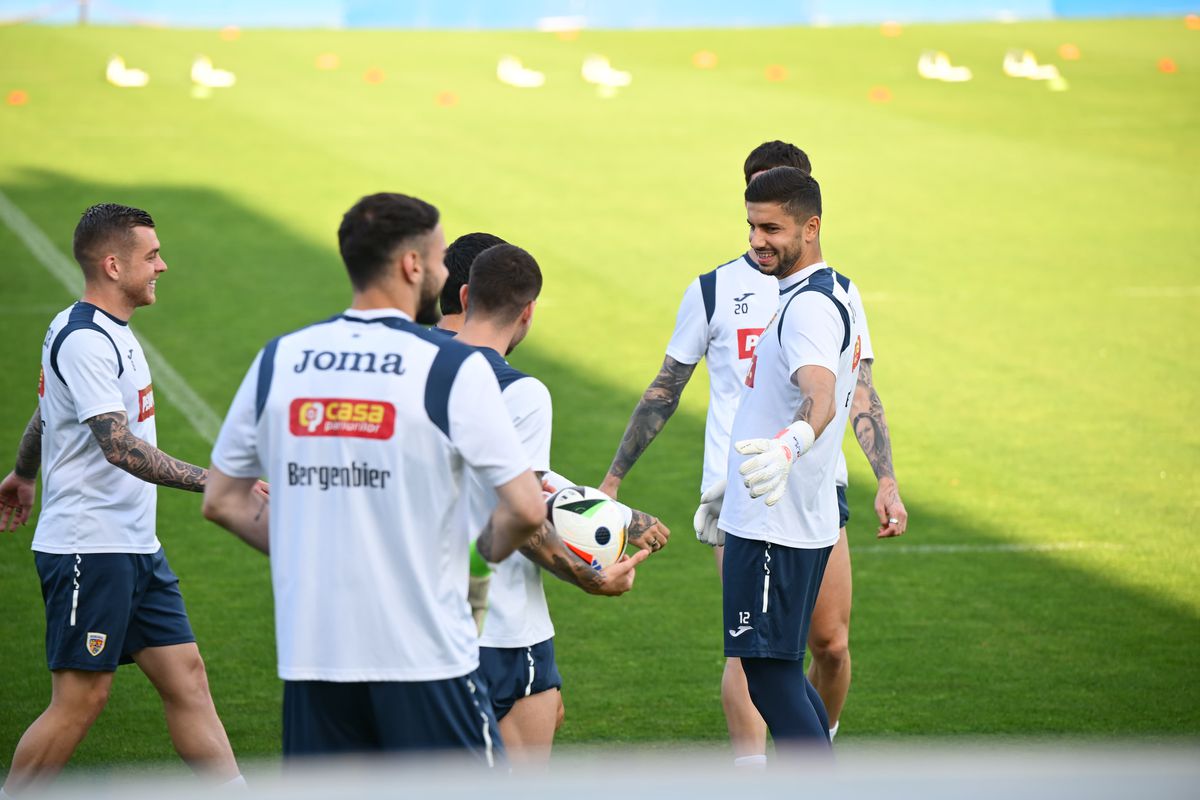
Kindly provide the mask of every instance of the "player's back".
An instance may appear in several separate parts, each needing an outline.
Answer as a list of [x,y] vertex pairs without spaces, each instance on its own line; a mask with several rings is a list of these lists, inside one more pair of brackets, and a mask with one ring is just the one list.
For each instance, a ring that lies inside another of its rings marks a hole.
[[775,507],[768,507],[759,499],[751,499],[742,487],[738,469],[745,458],[731,449],[727,466],[729,486],[720,520],[721,528],[744,538],[769,541],[793,547],[824,547],[832,545],[838,538],[838,519],[835,483],[847,418],[861,358],[861,311],[830,268],[820,264],[799,273],[794,279],[780,281],[780,309],[764,332],[755,353],[733,426],[733,440],[772,438],[791,423],[804,397],[790,377],[801,366],[815,365],[827,368],[835,375],[835,415],[815,441],[813,447],[792,466],[787,492]]
[[[496,566],[488,591],[488,609],[480,639],[480,646],[498,648],[527,647],[553,637],[554,631],[542,583],[541,568],[517,552]],[[552,406],[549,392],[541,381],[514,368],[497,352],[489,348],[479,348],[496,375],[507,412],[534,471],[549,472],[552,426]],[[496,493],[471,469],[464,505],[464,529],[474,538],[483,527],[496,504]]]
[[155,533],[156,487],[109,463],[85,421],[103,413],[124,412],[130,432],[152,445],[157,442],[151,376],[140,346],[125,322],[89,303],[77,302],[54,317],[44,341],[39,389],[39,405],[43,424],[42,443],[43,502],[32,549],[52,553],[120,552],[150,554],[160,549]]
[[733,419],[741,393],[742,382],[760,335],[778,306],[778,280],[760,272],[747,253],[693,280],[685,293],[666,354],[680,363],[696,364],[702,357],[706,360],[710,383],[710,393],[706,423],[706,438],[702,487],[706,488],[724,477],[726,456]]
[[270,538],[281,678],[297,680],[437,680],[466,674],[478,664],[475,631],[465,598],[468,538],[454,524],[464,478],[464,459],[457,439],[465,435],[463,426],[451,422],[473,414],[473,404],[498,394],[494,377],[480,354],[448,338],[435,336],[394,312],[350,312],[279,338],[265,349],[260,365],[258,443],[272,485]]

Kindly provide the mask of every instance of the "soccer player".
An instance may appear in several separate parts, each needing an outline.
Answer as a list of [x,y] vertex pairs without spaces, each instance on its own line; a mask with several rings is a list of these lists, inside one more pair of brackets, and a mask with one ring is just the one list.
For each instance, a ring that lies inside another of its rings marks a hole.
[[[223,783],[244,785],[225,731],[217,715],[178,584],[156,535],[156,486],[203,492],[208,472],[157,449],[154,396],[149,366],[128,322],[137,308],[155,303],[157,280],[166,269],[153,219],[144,210],[105,203],[85,210],[74,232],[73,251],[86,279],[83,299],[56,315],[44,340],[38,406],[22,438],[15,468],[0,484],[0,529],[11,530],[27,521],[35,498],[37,473],[43,471],[44,499],[32,545],[46,609],[46,652],[53,685],[50,705],[20,738],[1,794],[16,793],[52,779],[62,769],[105,707],[118,664],[137,663],[161,696],[169,732],[178,754],[198,772]],[[250,491],[264,491],[255,481]]]
[[[616,498],[622,480],[676,409],[682,392],[701,357],[708,359],[710,386],[701,496],[723,483],[730,428],[756,342],[778,306],[778,281],[760,271],[752,250],[694,280],[685,293],[661,369],[634,412],[601,489]],[[836,732],[850,681],[849,625],[851,606],[850,560],[845,528],[849,515],[845,494],[847,475],[844,458],[839,456],[837,496],[841,513],[839,540],[828,563],[810,630],[809,645],[813,653],[809,676],[829,710],[832,731]],[[855,434],[875,472],[879,484],[875,504],[881,522],[880,537],[900,535],[906,527],[907,513],[897,491],[885,412],[872,381],[872,349],[864,310],[862,361],[851,412]],[[765,762],[766,726],[749,697],[738,658],[726,661],[721,688],[722,702],[738,765],[756,765]],[[774,166],[789,166],[812,172],[808,155],[792,144],[770,140],[753,149],[743,164],[745,183]],[[712,514],[706,532],[698,527],[698,538],[714,546],[719,573],[724,549]],[[843,276],[836,276],[861,310],[863,305],[856,284]],[[703,510],[720,512],[702,505],[696,517],[700,520]]]
[[[383,193],[364,197],[344,215],[337,237],[353,290],[352,307],[324,321],[274,339],[256,357],[234,399],[215,446],[203,513],[270,556],[274,594],[279,675],[284,681],[283,752],[286,759],[320,754],[445,749],[464,751],[489,767],[496,764],[500,744],[491,704],[479,679],[477,630],[468,607],[469,538],[456,524],[468,466],[496,491],[497,504],[476,542],[477,551],[492,564],[502,561],[540,530],[546,514],[541,491],[503,404],[497,380],[485,357],[474,349],[421,327],[437,320],[436,300],[446,277],[444,236],[436,207],[407,195]],[[249,488],[263,471],[275,480],[269,510],[256,502]]]
[[465,313],[461,296],[463,288],[468,285],[471,267],[474,261],[482,252],[496,245],[508,243],[501,238],[492,234],[483,232],[475,232],[460,236],[446,248],[445,265],[447,269],[447,278],[440,294],[439,303],[441,317],[432,331],[452,335],[461,331],[465,322]]
[[726,491],[716,528],[726,533],[723,566],[723,608],[726,657],[740,657],[750,695],[780,750],[802,743],[829,745],[829,724],[822,701],[802,670],[809,625],[827,560],[839,536],[835,480],[841,443],[861,360],[861,311],[822,259],[820,239],[821,199],[819,185],[805,170],[778,166],[752,179],[745,193],[750,242],[762,272],[779,280],[780,308],[763,332],[752,359],[732,430]]
[[[520,549],[520,554],[494,566],[480,643],[481,673],[485,678],[510,760],[542,765],[548,762],[553,739],[563,717],[562,682],[554,657],[554,630],[542,584],[541,568],[591,594],[615,596],[632,589],[635,567],[661,545],[658,540],[667,530],[643,512],[633,512],[628,534],[635,543],[647,538],[654,541],[635,555],[598,572],[568,550],[549,524]],[[549,391],[541,381],[514,368],[505,359],[529,332],[543,279],[538,264],[528,252],[510,244],[498,244],[483,251],[469,266],[469,283],[462,291],[458,307],[465,309],[465,321],[457,340],[477,347],[495,371],[507,411],[538,476],[551,484],[573,484],[550,470],[552,408]],[[467,505],[467,530],[477,530],[495,504],[494,492],[474,481]],[[462,251],[459,238],[449,249]]]

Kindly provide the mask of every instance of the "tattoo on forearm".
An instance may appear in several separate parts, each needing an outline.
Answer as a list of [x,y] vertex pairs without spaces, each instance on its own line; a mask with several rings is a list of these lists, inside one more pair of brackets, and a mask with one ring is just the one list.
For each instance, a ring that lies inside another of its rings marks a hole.
[[806,396],[801,403],[796,413],[793,418],[793,422],[802,420],[807,422],[811,422],[812,413],[815,405],[814,399],[810,396]]
[[40,468],[41,458],[41,446],[43,434],[43,426],[39,407],[32,416],[23,434],[20,442],[14,471],[18,476],[27,480],[32,480],[36,478]]
[[586,591],[592,592],[602,584],[602,578],[598,572],[578,558],[571,556],[560,538],[549,525],[543,525],[541,529],[524,545],[519,549],[520,553],[531,561],[562,580],[580,587]]
[[866,410],[857,413],[852,421],[853,429],[863,451],[872,467],[877,479],[888,478],[895,478],[890,437],[883,406],[878,394],[873,386],[872,365],[870,361],[862,361],[858,377],[859,387],[865,391],[868,399]]
[[175,458],[167,454],[133,434],[128,427],[126,415],[122,412],[112,412],[89,418],[87,423],[106,458],[112,464],[145,481],[163,486],[197,492],[203,491],[207,480],[207,470]]
[[496,549],[492,521],[489,519],[476,541],[476,549],[480,556],[490,563],[497,563],[496,554]]
[[694,371],[696,364],[683,364],[667,356],[658,375],[643,395],[632,415],[618,450],[609,469],[610,473],[619,478],[623,478],[662,429],[678,406],[682,392]]
[[627,529],[628,539],[631,544],[637,544],[644,537],[646,533],[656,522],[655,518],[644,512],[634,509],[632,512],[632,520]]

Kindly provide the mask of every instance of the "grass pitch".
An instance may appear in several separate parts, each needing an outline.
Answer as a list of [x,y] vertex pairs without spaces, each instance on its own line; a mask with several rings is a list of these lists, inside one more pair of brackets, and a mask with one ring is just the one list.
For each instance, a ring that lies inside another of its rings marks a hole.
[[[398,189],[439,205],[449,236],[487,229],[531,250],[547,276],[534,331],[513,360],[548,383],[556,399],[555,468],[582,481],[599,482],[639,394],[657,370],[685,284],[745,247],[740,162],[763,139],[786,138],[808,150],[825,194],[826,259],[862,286],[878,357],[874,374],[889,413],[902,492],[913,518],[903,541],[874,542],[869,469],[850,440],[855,675],[839,741],[924,736],[1196,736],[1200,731],[1200,548],[1191,529],[1200,503],[1200,376],[1190,359],[1200,348],[1197,209],[1200,205],[1200,35],[1174,20],[909,27],[892,39],[873,28],[584,33],[572,42],[540,33],[247,32],[230,42],[207,30],[0,28],[0,98],[21,89],[28,101],[0,106],[0,187],[65,253],[80,210],[102,200],[145,206],[157,219],[168,265],[156,307],[139,311],[134,322],[220,414],[254,353],[270,336],[343,308],[349,299],[333,236],[341,213],[366,192]],[[721,742],[719,588],[708,549],[692,541],[689,522],[697,497],[706,388],[699,371],[676,417],[625,483],[624,499],[662,517],[675,532],[671,546],[639,569],[636,591],[621,600],[593,599],[548,579],[568,712],[560,743]],[[199,497],[161,490],[159,532],[182,583],[222,717],[241,757],[274,757],[280,744],[267,562],[199,517]],[[9,229],[0,226],[0,442],[13,451],[35,402],[39,349],[48,319],[71,300]],[[0,540],[0,765],[47,700],[42,611],[27,530]],[[110,705],[79,751],[75,764],[175,763],[153,690],[136,670],[120,671]],[[177,456],[207,465],[208,447],[165,391],[158,398],[160,445]],[[999,62],[1015,46],[1061,66],[1069,92],[1002,76]],[[635,77],[631,87],[604,99],[577,77],[588,52],[602,52]],[[957,86],[919,80],[914,65],[923,49],[943,49],[977,76]],[[187,74],[197,51],[238,74],[238,86],[193,99]],[[544,89],[522,92],[494,80],[495,60],[508,52],[549,76]],[[103,63],[114,52],[153,76],[145,90],[118,90],[103,83]],[[701,49],[718,56],[712,70],[692,66]],[[336,70],[314,67],[323,53],[338,55]],[[1075,44],[1082,58],[1061,61],[1061,44]]]

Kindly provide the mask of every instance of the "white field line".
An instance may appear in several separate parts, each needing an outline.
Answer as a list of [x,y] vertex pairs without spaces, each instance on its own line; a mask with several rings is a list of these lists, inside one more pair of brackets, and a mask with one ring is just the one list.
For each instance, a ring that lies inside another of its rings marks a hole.
[[887,555],[960,554],[982,554],[1048,552],[1078,550],[1120,549],[1121,545],[1115,543],[1099,542],[1075,541],[1071,542],[964,544],[903,544],[877,543],[870,545],[856,546],[852,548],[853,554]]
[[[25,245],[43,267],[75,298],[82,296],[84,283],[79,267],[64,255],[24,212],[0,190],[0,218]],[[214,441],[222,423],[209,405],[201,398],[182,376],[145,336],[137,336],[151,366],[156,387],[161,389],[181,409],[191,425],[210,445]]]

